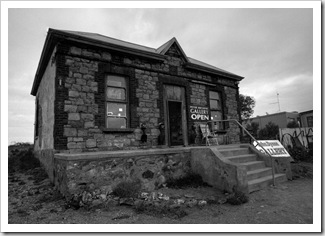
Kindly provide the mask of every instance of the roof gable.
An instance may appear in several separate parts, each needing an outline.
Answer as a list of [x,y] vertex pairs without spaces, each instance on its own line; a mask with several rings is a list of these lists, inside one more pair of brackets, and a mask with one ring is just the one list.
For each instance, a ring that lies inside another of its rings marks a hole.
[[157,48],[156,52],[162,55],[166,55],[177,56],[177,55],[182,58],[187,62],[189,62],[189,60],[184,51],[183,50],[175,37],[173,37],[173,38],[158,48]]

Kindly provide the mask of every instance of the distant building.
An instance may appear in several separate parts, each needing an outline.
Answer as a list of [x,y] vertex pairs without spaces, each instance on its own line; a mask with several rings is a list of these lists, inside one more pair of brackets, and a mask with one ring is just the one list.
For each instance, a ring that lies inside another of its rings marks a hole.
[[313,110],[308,110],[310,111],[307,111],[299,113],[300,117],[300,121],[301,127],[313,127]]
[[254,122],[259,124],[259,129],[263,128],[270,122],[271,122],[279,126],[279,128],[287,128],[288,123],[294,121],[298,122],[299,120],[299,113],[297,112],[279,112],[281,113],[268,114],[268,115],[253,117],[255,118],[250,118],[243,121],[243,124],[248,125],[246,124],[250,124]]

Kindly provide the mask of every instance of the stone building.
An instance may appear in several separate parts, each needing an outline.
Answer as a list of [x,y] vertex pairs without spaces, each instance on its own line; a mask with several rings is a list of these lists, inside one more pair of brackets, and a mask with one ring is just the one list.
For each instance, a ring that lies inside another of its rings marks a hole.
[[[201,139],[197,124],[213,119],[240,119],[238,103],[239,98],[238,83],[244,78],[237,75],[189,57],[185,53],[177,40],[173,38],[156,49],[130,43],[93,33],[89,33],[49,29],[35,77],[31,93],[35,98],[35,131],[34,148],[43,163],[53,162],[54,153],[78,153],[102,151],[127,150],[160,147],[200,145]],[[227,134],[230,143],[239,143],[240,135],[239,127],[231,123],[218,123],[215,128],[222,134]]]

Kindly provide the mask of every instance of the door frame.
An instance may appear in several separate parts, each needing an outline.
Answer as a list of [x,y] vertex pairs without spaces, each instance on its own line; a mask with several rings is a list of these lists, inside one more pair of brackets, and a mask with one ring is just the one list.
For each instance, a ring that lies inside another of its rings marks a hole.
[[[170,131],[169,114],[169,108],[168,103],[169,101],[176,102],[180,102],[181,104],[182,126],[183,142],[183,146],[188,146],[188,142],[187,121],[186,103],[185,94],[185,87],[177,85],[169,84],[164,84],[163,87],[163,100],[164,110],[165,130],[165,144],[169,147],[171,147]],[[181,101],[169,99],[167,99],[166,86],[171,86],[180,87],[181,89]]]

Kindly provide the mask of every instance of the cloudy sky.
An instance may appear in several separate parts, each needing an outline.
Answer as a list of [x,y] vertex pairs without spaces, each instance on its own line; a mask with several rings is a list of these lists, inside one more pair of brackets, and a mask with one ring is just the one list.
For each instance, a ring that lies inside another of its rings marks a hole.
[[10,8],[8,14],[8,93],[9,143],[16,141],[33,141],[34,108],[34,97],[30,95],[31,88],[44,43],[48,28],[92,32],[151,47],[157,48],[173,37],[176,37],[187,56],[200,60],[220,68],[245,77],[240,84],[240,93],[254,97],[256,101],[254,116],[278,112],[277,93],[279,93],[280,111],[296,111],[301,112],[313,109],[313,10],[305,8],[255,8],[221,9],[215,8],[195,9],[163,8],[141,9],[111,9],[107,8],[87,9],[23,8],[19,9]]

